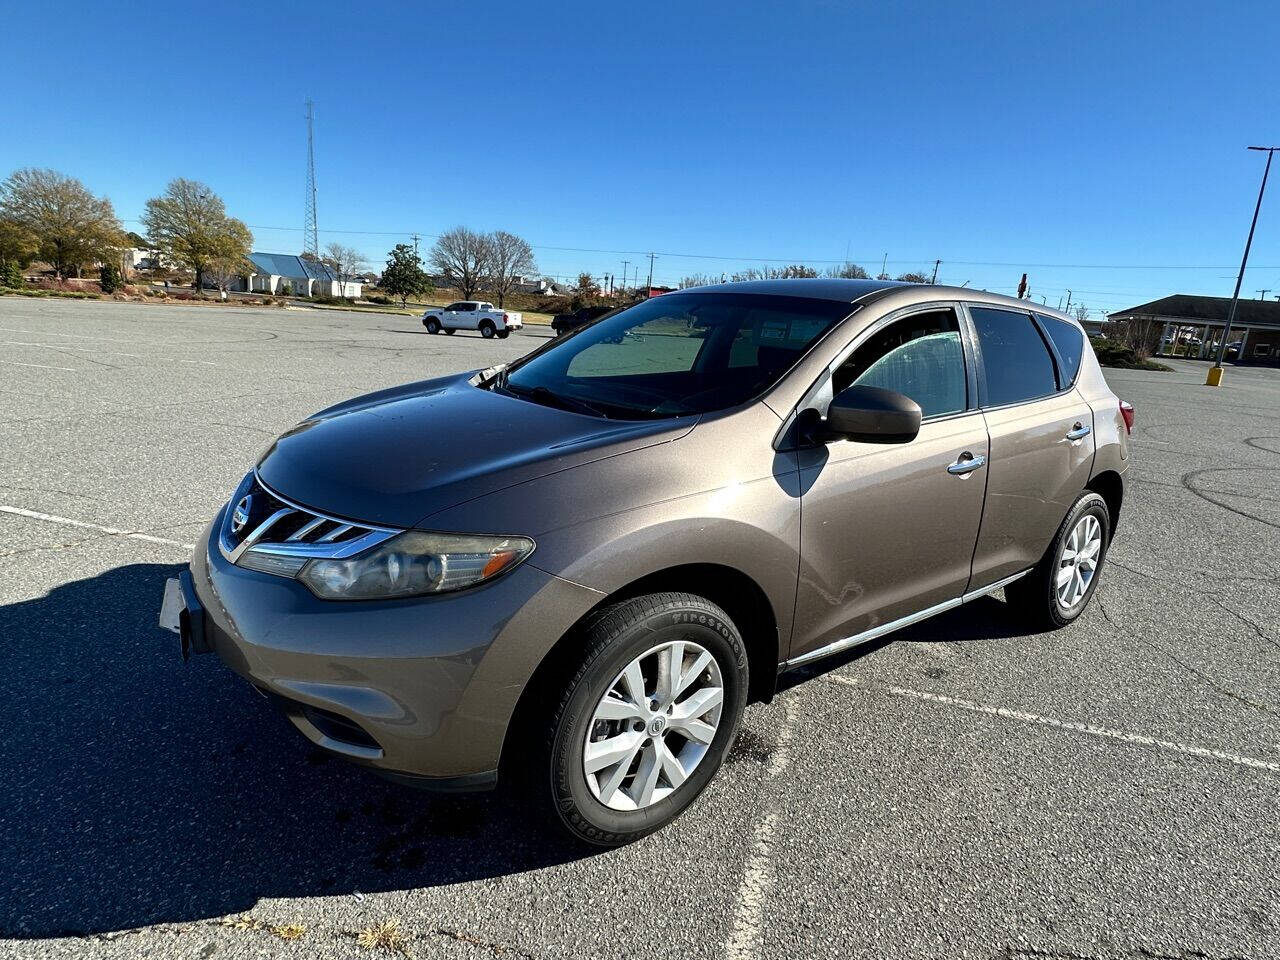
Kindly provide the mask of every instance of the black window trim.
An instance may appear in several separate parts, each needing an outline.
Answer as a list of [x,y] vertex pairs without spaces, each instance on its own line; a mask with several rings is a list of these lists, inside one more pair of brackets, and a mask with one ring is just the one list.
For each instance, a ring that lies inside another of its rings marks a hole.
[[[1049,330],[1043,321],[1050,319],[1066,322],[1069,327],[1076,329],[1070,322],[1038,313],[1033,310],[1031,314],[1033,319],[1043,338],[1049,346],[1055,365],[1056,377],[1060,392],[1064,392],[1074,386],[1079,376],[1080,370],[1083,365],[1084,356],[1083,352],[1084,346],[1083,340],[1080,346],[1081,350],[1081,357],[1076,369],[1074,377],[1064,384],[1065,363]],[[1076,330],[1084,337],[1083,330]]]
[[[961,305],[964,309],[964,322],[968,325],[973,342],[978,370],[979,410],[1000,410],[1039,402],[1064,396],[1074,388],[1074,381],[1065,388],[1060,387],[1060,360],[1051,339],[1036,318],[1033,309],[975,301],[964,301]],[[974,320],[970,312],[971,308],[987,309],[1022,315],[1027,317],[1045,345],[1053,367],[1055,391],[1044,395],[997,405],[989,404],[987,400],[987,385],[984,359]]]

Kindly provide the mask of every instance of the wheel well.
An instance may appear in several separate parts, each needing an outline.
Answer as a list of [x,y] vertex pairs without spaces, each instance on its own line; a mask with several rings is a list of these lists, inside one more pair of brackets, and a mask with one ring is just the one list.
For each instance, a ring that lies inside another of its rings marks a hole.
[[1110,519],[1111,536],[1113,536],[1118,523],[1123,497],[1123,482],[1119,474],[1113,471],[1104,471],[1091,479],[1087,485],[1088,489],[1092,490],[1102,496],[1107,505]]
[[720,606],[739,629],[746,648],[750,678],[748,702],[771,700],[776,689],[779,641],[776,617],[765,593],[753,579],[734,568],[713,564],[692,564],[674,567],[645,576],[608,595],[585,614],[561,637],[536,668],[519,699],[505,737],[502,758],[504,769],[521,752],[514,743],[522,731],[537,726],[523,721],[553,696],[560,695],[551,684],[555,676],[565,670],[581,643],[585,630],[603,609],[632,598],[658,592],[673,591],[698,595]]

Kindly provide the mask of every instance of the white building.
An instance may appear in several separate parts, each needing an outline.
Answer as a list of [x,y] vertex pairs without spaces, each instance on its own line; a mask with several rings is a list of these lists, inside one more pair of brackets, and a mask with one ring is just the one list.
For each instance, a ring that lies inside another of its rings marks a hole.
[[287,293],[299,297],[325,296],[359,298],[362,294],[362,281],[355,279],[340,281],[334,272],[323,263],[293,255],[256,252],[249,254],[249,261],[257,269],[237,283],[234,288],[251,292],[278,294]]

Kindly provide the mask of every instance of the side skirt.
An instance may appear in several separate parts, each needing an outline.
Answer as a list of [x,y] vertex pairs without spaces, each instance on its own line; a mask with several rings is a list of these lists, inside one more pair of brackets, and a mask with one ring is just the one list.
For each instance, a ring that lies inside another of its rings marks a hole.
[[978,589],[970,591],[958,598],[946,601],[891,622],[869,629],[853,636],[835,641],[825,646],[785,661],[780,668],[785,670],[842,652],[922,621],[994,592],[1030,573],[1032,568],[1020,572]]

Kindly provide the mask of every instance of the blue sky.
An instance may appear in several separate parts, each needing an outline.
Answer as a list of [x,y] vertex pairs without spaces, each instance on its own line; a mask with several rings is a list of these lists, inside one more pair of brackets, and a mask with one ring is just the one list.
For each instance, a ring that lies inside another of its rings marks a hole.
[[[426,237],[458,224],[517,232],[534,244],[540,268],[549,274],[616,273],[639,252],[656,250],[655,282],[758,265],[852,259],[876,273],[886,252],[892,274],[941,266],[938,279],[1011,293],[1026,263],[1034,293],[1055,306],[1068,288],[1095,310],[1116,309],[1173,291],[1230,295],[1264,161],[1246,145],[1280,143],[1280,94],[1273,43],[1280,21],[1276,3],[932,3],[426,4],[325,4],[226,3],[196,7],[63,3],[57,16],[77,29],[24,29],[2,45],[0,88],[27,92],[11,101],[0,135],[0,177],[20,166],[48,166],[79,177],[129,221],[175,175],[206,181],[254,231],[258,249],[294,252],[301,248],[305,161],[304,99],[315,100],[320,240],[353,244],[379,265],[389,247],[415,230]],[[1280,181],[1260,221],[1243,295],[1280,286]]]

